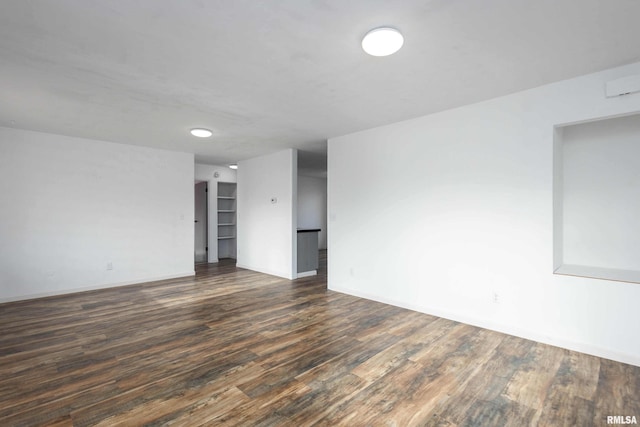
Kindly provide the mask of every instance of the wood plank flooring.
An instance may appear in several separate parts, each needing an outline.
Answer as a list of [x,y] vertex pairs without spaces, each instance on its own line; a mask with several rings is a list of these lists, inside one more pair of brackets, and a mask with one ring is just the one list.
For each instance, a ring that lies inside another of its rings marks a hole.
[[114,426],[163,425],[186,426],[210,425],[237,426],[607,426],[607,416],[626,415],[640,419],[640,368],[626,365],[326,290],[326,260],[322,259],[320,275],[293,282],[237,268],[231,263],[198,266],[196,278],[172,280],[0,305],[0,426]]

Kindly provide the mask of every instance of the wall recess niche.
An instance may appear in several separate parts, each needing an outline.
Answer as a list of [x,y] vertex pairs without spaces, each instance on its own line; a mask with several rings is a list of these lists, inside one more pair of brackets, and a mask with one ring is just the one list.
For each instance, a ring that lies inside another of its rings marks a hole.
[[554,129],[554,178],[553,182],[554,228],[554,273],[611,280],[640,283],[640,113],[574,124],[558,126]]

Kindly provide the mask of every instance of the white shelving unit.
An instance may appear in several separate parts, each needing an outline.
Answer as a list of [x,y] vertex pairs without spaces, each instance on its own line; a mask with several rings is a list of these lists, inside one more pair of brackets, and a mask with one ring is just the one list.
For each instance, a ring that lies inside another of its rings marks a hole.
[[236,258],[236,183],[218,182],[217,208],[218,218],[218,259],[229,258]]

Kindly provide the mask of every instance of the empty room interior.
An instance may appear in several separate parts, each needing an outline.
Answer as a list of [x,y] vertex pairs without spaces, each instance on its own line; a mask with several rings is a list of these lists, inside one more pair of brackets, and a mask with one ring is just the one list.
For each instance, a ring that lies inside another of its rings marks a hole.
[[3,0],[0,4],[0,425],[5,426],[331,426],[596,426],[637,424],[640,417],[640,27],[640,2],[633,0],[284,0],[280,1],[194,0],[89,1]]

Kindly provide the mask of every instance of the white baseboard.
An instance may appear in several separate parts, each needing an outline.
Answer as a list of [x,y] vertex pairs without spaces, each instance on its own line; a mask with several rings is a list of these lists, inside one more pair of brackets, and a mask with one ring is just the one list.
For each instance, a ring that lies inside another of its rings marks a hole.
[[297,274],[297,278],[301,278],[313,276],[317,275],[317,270],[312,270],[310,271],[302,272],[298,272]]
[[257,268],[243,264],[239,263],[235,263],[237,267],[258,272],[265,274],[279,277],[284,278],[289,280],[293,280],[295,277],[290,273],[284,273],[280,271],[271,270],[267,269]]
[[554,337],[540,334],[529,330],[525,330],[479,319],[426,306],[408,303],[361,292],[346,288],[332,286],[327,289],[334,291],[403,308],[471,325],[530,340],[611,360],[628,364],[640,367],[640,356],[616,352],[608,349],[584,343],[576,342],[559,337]]
[[111,288],[143,283],[187,277],[194,276],[196,271],[190,271],[173,275],[152,277],[136,279],[131,281],[95,285],[70,289],[59,290],[48,292],[22,295],[5,298],[0,298],[0,303],[4,303],[34,299],[60,295],[77,293],[101,289]]

